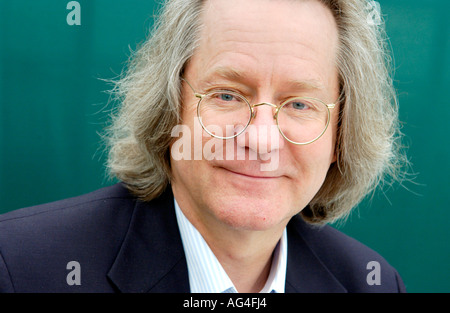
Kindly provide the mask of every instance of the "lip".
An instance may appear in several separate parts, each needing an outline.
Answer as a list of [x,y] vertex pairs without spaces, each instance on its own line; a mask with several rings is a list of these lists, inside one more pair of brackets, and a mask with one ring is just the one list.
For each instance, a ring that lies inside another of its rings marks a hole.
[[259,174],[251,173],[247,172],[243,172],[229,169],[224,167],[219,167],[222,169],[233,174],[253,179],[261,179],[266,180],[279,178],[282,176],[271,176],[267,175],[267,176]]

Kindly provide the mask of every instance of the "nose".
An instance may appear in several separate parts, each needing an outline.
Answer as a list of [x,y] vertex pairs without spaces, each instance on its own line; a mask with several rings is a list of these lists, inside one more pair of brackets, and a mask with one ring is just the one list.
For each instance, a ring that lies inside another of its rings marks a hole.
[[262,103],[253,105],[253,116],[251,122],[245,131],[237,137],[237,142],[238,146],[248,148],[260,155],[261,155],[283,148],[284,144],[284,141],[278,129],[274,114],[276,106],[269,103]]

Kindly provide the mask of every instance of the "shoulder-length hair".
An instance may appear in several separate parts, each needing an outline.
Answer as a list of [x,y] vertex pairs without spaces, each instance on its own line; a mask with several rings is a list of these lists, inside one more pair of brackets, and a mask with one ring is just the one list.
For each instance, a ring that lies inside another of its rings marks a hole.
[[[321,2],[330,9],[335,18],[339,35],[339,46],[336,64],[339,75],[341,93],[339,119],[336,149],[337,161],[331,165],[323,185],[312,201],[300,214],[310,224],[325,224],[345,218],[360,201],[387,177],[398,178],[403,160],[400,151],[400,137],[396,96],[391,77],[391,60],[383,26],[369,22],[366,0],[313,0]],[[121,104],[112,117],[112,122],[106,133],[109,154],[107,166],[111,174],[124,183],[130,191],[144,201],[149,201],[160,195],[171,181],[170,157],[171,129],[179,123],[181,78],[184,67],[198,46],[202,11],[204,0],[167,0],[148,38],[131,56],[127,70],[115,84],[113,92]]]

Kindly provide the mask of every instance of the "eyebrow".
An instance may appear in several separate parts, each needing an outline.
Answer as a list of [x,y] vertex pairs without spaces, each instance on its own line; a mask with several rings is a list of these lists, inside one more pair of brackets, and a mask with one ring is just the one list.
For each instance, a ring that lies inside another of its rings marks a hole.
[[248,75],[243,74],[242,72],[233,68],[227,67],[219,67],[215,69],[214,70],[211,74],[207,76],[208,80],[208,81],[215,77],[219,77],[230,81],[245,82],[248,80]]
[[318,80],[312,79],[304,80],[300,80],[292,79],[294,80],[290,80],[284,85],[286,86],[290,89],[301,90],[314,90],[321,91],[325,90],[325,88],[322,83],[321,84]]
[[[244,84],[249,82],[251,75],[246,74],[234,68],[228,67],[218,67],[208,76],[208,80],[207,84],[210,84],[210,80],[214,77],[219,77],[230,81],[243,83]],[[307,79],[303,80],[295,79],[291,79],[283,84],[283,89],[295,90],[302,91],[321,91],[326,90],[322,83],[317,80],[313,79]]]

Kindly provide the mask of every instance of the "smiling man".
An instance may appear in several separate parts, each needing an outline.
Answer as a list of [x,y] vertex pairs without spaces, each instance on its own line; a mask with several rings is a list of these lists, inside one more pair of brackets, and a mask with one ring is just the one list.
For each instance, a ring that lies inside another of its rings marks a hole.
[[[330,126],[322,137],[310,145],[297,145],[280,138],[277,146],[272,147],[267,136],[259,136],[258,130],[245,140],[245,133],[227,140],[237,140],[235,158],[220,160],[183,161],[171,162],[173,175],[172,186],[175,198],[184,214],[202,235],[239,291],[259,291],[263,287],[269,272],[273,251],[290,219],[304,208],[319,190],[330,166],[336,160],[335,149],[338,109],[332,111]],[[330,10],[317,1],[264,1],[261,5],[255,1],[235,1],[212,1],[205,4],[203,16],[203,24],[198,47],[186,66],[183,76],[195,90],[206,92],[218,90],[232,91],[248,98],[252,104],[266,102],[278,104],[294,96],[305,96],[318,98],[330,103],[339,97],[338,73],[335,65],[338,39],[336,24]],[[237,160],[238,150],[248,150],[252,148],[257,150],[265,148],[264,153],[279,153],[279,167],[271,171],[261,172],[261,157],[256,160]],[[193,129],[197,114],[197,99],[188,85],[183,83],[181,121]],[[265,105],[255,108],[257,113],[251,124],[257,126],[276,125],[273,107]],[[310,80],[317,82],[318,88],[304,88]],[[300,122],[293,125],[301,132],[304,126]],[[226,115],[221,107],[214,115]],[[234,115],[245,114],[235,110]],[[258,141],[253,146],[250,141]]]
[[[9,291],[242,292],[402,292],[404,286],[397,272],[377,253],[325,224],[344,218],[395,164],[397,118],[391,82],[388,74],[380,29],[366,23],[363,0],[205,0],[168,0],[164,7],[153,34],[134,56],[126,76],[118,82],[117,91],[124,101],[109,132],[110,146],[109,169],[123,182],[88,195],[10,213],[0,218],[0,290]],[[178,140],[170,135],[177,124],[194,133],[201,128],[201,138],[183,136],[183,149],[194,152],[196,143],[213,148],[214,156],[174,158],[172,148]],[[71,260],[80,263],[81,286],[66,284],[65,267]],[[379,264],[375,283],[370,283],[368,264]],[[263,167],[275,156],[277,162],[268,169]]]

